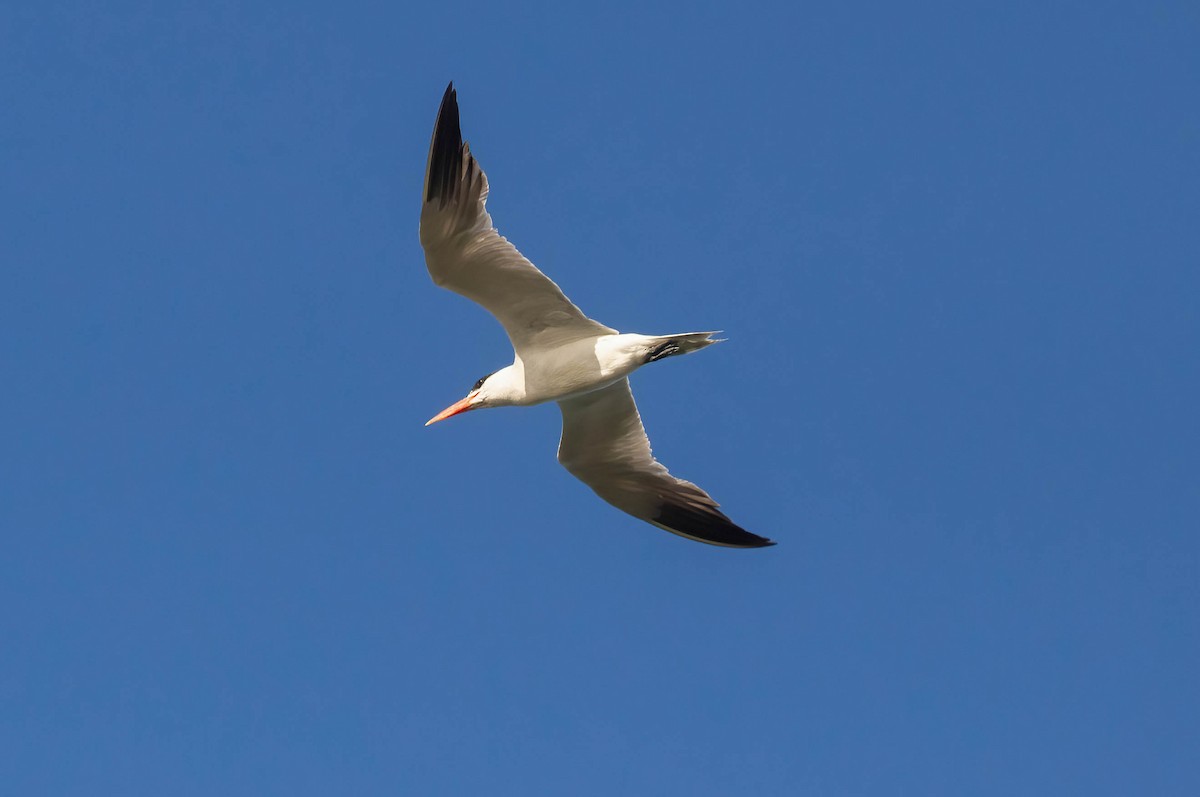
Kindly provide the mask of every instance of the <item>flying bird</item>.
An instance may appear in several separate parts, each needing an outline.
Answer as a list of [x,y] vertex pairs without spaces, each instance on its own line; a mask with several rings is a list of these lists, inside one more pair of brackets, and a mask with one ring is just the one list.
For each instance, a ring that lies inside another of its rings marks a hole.
[[703,543],[736,548],[757,548],[775,544],[734,524],[702,488],[673,476],[653,456],[629,384],[628,375],[648,363],[697,351],[719,341],[709,332],[662,335],[623,334],[585,316],[552,281],[497,232],[485,207],[489,182],[462,137],[456,93],[452,82],[446,89],[435,124],[428,159],[419,234],[433,282],[479,303],[502,323],[515,352],[513,363],[479,379],[465,397],[434,416],[425,426],[474,409],[558,402],[564,421],[557,459],[566,469],[614,507],[665,530]]

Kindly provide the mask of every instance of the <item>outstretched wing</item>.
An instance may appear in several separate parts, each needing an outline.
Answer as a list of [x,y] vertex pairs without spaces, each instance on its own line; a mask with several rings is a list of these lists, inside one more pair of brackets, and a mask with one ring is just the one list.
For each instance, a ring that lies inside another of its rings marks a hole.
[[558,455],[559,462],[573,475],[592,488],[601,498],[627,513],[673,533],[709,544],[740,548],[752,548],[773,545],[772,541],[744,530],[719,511],[717,502],[695,484],[673,477],[654,457],[626,378],[605,388],[558,402],[563,415],[563,430]]
[[456,94],[452,83],[447,87],[435,125],[426,172],[419,236],[425,252],[428,270],[435,283],[479,303],[501,322],[517,354],[599,335],[616,334],[614,330],[586,317],[547,276],[542,273],[494,228],[485,207],[489,182],[461,136]]

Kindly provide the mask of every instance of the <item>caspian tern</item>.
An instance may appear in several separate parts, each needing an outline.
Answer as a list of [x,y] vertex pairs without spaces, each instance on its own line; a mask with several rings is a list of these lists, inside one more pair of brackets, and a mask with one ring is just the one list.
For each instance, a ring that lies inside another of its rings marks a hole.
[[709,544],[737,548],[763,547],[775,544],[734,524],[703,489],[674,477],[654,458],[626,377],[641,366],[671,356],[691,353],[717,342],[710,332],[655,336],[620,333],[585,316],[556,285],[499,234],[485,208],[489,182],[461,136],[457,97],[452,82],[446,89],[436,121],[428,159],[420,224],[420,238],[433,282],[477,302],[498,319],[515,349],[514,363],[479,379],[465,397],[431,418],[425,426],[469,410],[557,401],[564,420],[558,462],[606,501],[629,514],[675,534]]

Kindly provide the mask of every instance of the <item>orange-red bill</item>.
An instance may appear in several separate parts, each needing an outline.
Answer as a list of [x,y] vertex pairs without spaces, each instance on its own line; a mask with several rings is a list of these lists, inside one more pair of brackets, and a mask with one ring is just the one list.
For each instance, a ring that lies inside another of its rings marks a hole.
[[424,426],[428,426],[434,423],[472,409],[470,402],[471,396],[468,396],[446,408],[428,421]]

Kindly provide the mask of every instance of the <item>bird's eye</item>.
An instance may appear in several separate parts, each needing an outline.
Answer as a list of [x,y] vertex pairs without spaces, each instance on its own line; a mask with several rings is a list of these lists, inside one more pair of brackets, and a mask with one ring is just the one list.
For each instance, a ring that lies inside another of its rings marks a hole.
[[479,390],[484,383],[492,374],[489,373],[480,378],[473,386],[472,391]]

